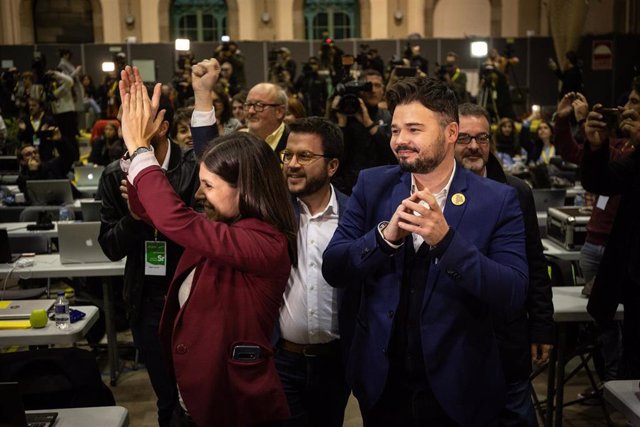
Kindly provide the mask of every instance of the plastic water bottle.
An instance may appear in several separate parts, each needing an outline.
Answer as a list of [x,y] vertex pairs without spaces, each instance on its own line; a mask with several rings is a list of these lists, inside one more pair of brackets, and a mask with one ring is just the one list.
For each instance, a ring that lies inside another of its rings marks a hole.
[[56,300],[54,304],[54,310],[56,326],[57,327],[64,330],[70,328],[70,320],[69,301],[65,297],[65,291],[59,292]]
[[62,222],[66,222],[73,221],[73,213],[68,207],[64,206],[59,209],[59,221]]

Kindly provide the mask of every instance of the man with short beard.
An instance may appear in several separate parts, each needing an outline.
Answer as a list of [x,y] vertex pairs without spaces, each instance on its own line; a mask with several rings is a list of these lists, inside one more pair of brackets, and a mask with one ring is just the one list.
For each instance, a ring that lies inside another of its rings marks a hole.
[[331,286],[361,291],[347,366],[347,378],[360,405],[365,426],[414,425],[452,426],[486,426],[496,421],[505,401],[505,385],[492,323],[492,313],[521,310],[525,300],[528,279],[523,220],[515,191],[511,188],[475,175],[455,164],[454,147],[458,137],[458,114],[455,94],[443,83],[431,78],[402,79],[387,92],[387,99],[393,112],[391,146],[399,161],[399,166],[386,166],[361,171],[345,212],[323,258],[322,273]]
[[287,426],[341,427],[350,390],[346,383],[341,353],[343,331],[350,322],[338,317],[338,309],[345,300],[345,295],[327,284],[321,274],[322,254],[337,227],[339,218],[346,207],[348,197],[335,189],[330,182],[338,168],[344,145],[340,129],[330,121],[319,117],[311,117],[297,120],[290,124],[290,132],[286,147],[280,154],[284,174],[292,199],[299,226],[298,233],[298,267],[292,268],[288,284],[284,294],[279,320],[280,332],[275,361],[288,401],[292,417]]
[[526,236],[526,250],[529,273],[529,285],[526,303],[522,310],[510,312],[506,315],[496,311],[494,318],[494,325],[507,386],[507,402],[500,416],[500,426],[538,426],[531,398],[531,385],[529,378],[531,371],[531,362],[540,365],[546,362],[553,347],[554,337],[553,305],[551,286],[539,233],[538,223],[532,191],[525,182],[516,177],[505,174],[498,160],[491,152],[491,138],[490,117],[487,111],[478,105],[466,103],[459,106],[460,129],[455,149],[456,160],[467,169],[480,176],[509,185],[517,191],[520,205],[523,212]]
[[[127,197],[125,176],[121,168],[121,162],[131,160],[126,152],[124,157],[109,164],[101,177],[96,198],[102,200],[99,242],[108,259],[116,261],[126,257],[123,296],[135,345],[139,349],[157,398],[158,422],[160,427],[169,426],[178,398],[176,382],[166,368],[158,331],[165,296],[183,251],[182,247],[167,238],[142,220],[129,209]],[[195,194],[199,186],[197,160],[193,150],[183,151],[179,145],[167,137],[174,113],[168,99],[160,97],[160,86],[154,94],[154,106],[166,110],[163,122],[151,141],[155,156],[165,173],[172,187],[186,205],[196,207]],[[133,70],[128,66],[123,73],[120,87],[121,99],[135,81]]]

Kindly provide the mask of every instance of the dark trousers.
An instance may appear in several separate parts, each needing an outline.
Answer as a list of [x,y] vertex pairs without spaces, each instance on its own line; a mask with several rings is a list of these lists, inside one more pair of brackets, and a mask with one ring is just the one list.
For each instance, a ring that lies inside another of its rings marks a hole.
[[181,404],[176,404],[170,422],[170,427],[197,427],[191,418],[184,410],[180,405]]
[[420,427],[424,426],[445,427],[454,427],[458,426],[444,411],[429,388],[414,390],[398,385],[388,383],[380,399],[370,410],[363,412],[364,427]]
[[76,136],[78,132],[77,117],[77,111],[70,111],[64,113],[56,114],[54,117],[62,135],[73,147],[73,160],[75,161],[79,159],[79,148]]
[[288,427],[305,427],[309,426],[326,427],[340,427],[343,425],[344,411],[351,391],[346,383],[339,345],[336,341],[335,346],[335,353],[319,356],[308,356],[279,349],[276,353],[275,362],[288,402],[292,417],[284,424]]
[[145,363],[152,386],[157,397],[159,427],[168,427],[177,404],[177,385],[170,372],[168,372],[162,352],[158,330],[164,301],[162,297],[144,299],[137,319],[131,322],[131,329],[135,345],[140,352],[141,360]]

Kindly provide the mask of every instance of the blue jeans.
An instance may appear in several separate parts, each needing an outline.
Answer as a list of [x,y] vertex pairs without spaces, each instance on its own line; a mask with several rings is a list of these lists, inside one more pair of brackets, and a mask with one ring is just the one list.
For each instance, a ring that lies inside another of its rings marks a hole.
[[167,369],[162,352],[159,335],[159,323],[165,298],[144,298],[137,318],[130,324],[134,342],[140,353],[141,359],[146,366],[151,383],[157,398],[158,417],[159,427],[170,426],[172,416],[178,400],[176,383],[171,374]]
[[538,426],[537,420],[531,397],[532,390],[530,381],[528,379],[524,381],[511,383],[507,384],[506,404],[500,415],[500,420],[499,425],[503,427],[510,427],[508,426],[519,427],[526,426],[533,427]]
[[349,388],[346,382],[339,344],[336,343],[337,350],[336,354],[313,357],[278,349],[275,356],[275,362],[288,402],[292,417],[284,424],[288,427],[305,427],[309,426],[326,427],[339,427],[343,426],[344,413],[350,392]]

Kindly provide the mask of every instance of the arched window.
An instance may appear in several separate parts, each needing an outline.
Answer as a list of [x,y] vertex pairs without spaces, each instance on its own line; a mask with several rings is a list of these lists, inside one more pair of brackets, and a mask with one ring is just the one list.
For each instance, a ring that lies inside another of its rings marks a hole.
[[71,1],[51,0],[35,0],[33,8],[33,19],[36,43],[94,43],[93,20],[92,8],[90,0]]
[[358,0],[305,0],[304,5],[305,27],[305,32],[307,39],[321,39],[327,36],[336,39],[352,38],[359,37],[359,11]]
[[175,0],[172,5],[171,14],[172,30],[173,38],[187,38],[193,41],[218,41],[222,35],[227,34],[227,6],[225,0]]

